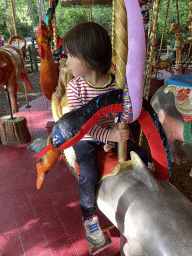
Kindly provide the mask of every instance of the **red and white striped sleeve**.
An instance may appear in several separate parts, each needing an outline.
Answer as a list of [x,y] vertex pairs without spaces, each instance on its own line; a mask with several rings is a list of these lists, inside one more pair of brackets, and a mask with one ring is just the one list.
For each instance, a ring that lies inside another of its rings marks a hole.
[[[116,126],[114,122],[111,122],[112,121],[111,119],[110,124],[107,122],[108,124],[107,123],[106,127],[103,127],[105,122],[109,120],[107,120],[102,122],[102,125],[100,125],[100,121],[95,125],[88,131],[88,134],[94,138],[104,143],[114,147],[115,146],[115,142],[108,141],[108,138],[110,130],[114,128]],[[104,118],[101,119],[104,120]]]
[[78,90],[77,87],[73,81],[72,79],[67,85],[67,94],[68,102],[70,110],[71,111],[75,110],[83,106],[83,105],[80,99],[78,94]]

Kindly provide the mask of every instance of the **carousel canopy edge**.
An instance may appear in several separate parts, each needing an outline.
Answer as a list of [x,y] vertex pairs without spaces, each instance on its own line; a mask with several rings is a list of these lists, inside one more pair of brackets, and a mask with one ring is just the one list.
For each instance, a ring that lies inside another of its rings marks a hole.
[[95,5],[99,4],[102,5],[110,5],[112,4],[112,0],[61,0],[61,6],[64,7],[72,5],[86,5],[91,3]]

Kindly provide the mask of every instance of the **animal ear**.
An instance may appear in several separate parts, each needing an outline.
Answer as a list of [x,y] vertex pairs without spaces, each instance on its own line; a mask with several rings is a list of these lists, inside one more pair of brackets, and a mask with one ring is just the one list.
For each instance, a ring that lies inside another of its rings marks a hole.
[[152,189],[156,191],[159,190],[159,184],[157,180],[155,179],[146,166],[138,155],[133,151],[130,152],[132,162],[133,170],[133,175],[139,180],[143,183],[150,189]]

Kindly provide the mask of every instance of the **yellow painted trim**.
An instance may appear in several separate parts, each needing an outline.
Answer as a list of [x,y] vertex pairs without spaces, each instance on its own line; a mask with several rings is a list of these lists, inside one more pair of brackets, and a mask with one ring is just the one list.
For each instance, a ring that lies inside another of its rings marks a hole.
[[180,113],[188,115],[186,114],[192,114],[192,110],[191,109],[189,110],[184,110],[177,105],[177,108]]
[[177,100],[177,105],[179,105],[179,107],[184,107],[190,104],[191,103],[188,99],[183,103],[179,104],[179,102]]
[[168,89],[167,87],[168,92],[172,92],[174,96],[175,94],[175,90],[173,88],[169,87]]

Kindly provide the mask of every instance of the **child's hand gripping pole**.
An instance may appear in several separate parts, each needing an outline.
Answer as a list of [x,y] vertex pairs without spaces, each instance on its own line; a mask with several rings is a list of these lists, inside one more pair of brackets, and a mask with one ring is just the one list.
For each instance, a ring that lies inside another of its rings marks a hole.
[[118,142],[118,160],[120,163],[126,161],[127,159],[127,140],[129,139],[130,135],[129,127],[124,123],[118,122],[117,124],[117,128],[114,128],[110,131],[108,139],[110,141]]

